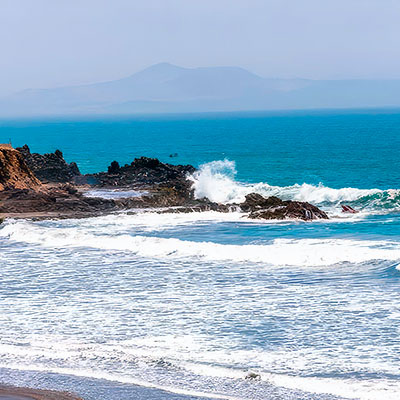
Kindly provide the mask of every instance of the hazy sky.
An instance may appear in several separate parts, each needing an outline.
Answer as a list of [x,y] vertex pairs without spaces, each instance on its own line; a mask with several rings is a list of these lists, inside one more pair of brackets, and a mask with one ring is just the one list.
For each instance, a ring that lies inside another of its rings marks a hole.
[[147,66],[160,62],[169,62],[187,67],[227,65],[241,66],[265,77],[302,77],[318,79],[359,78],[400,78],[400,0],[126,0],[0,0],[0,95],[26,88],[50,87],[114,79],[127,76]]

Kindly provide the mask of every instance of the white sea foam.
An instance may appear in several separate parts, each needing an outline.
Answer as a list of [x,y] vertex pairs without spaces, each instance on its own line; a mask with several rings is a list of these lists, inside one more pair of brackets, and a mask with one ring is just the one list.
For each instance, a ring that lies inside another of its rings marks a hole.
[[272,186],[263,182],[252,184],[248,184],[236,181],[235,178],[237,172],[234,161],[226,160],[221,160],[203,164],[190,178],[193,182],[196,197],[201,198],[206,197],[215,202],[228,203],[239,203],[244,201],[246,195],[252,192],[255,192],[265,196],[276,196],[286,200],[306,201],[318,205],[332,206],[336,207],[339,203],[346,202],[353,202],[371,196],[377,196],[371,200],[371,205],[379,206],[382,201],[386,203],[400,201],[400,191],[392,189],[385,191],[377,189],[361,189],[348,187],[338,189],[327,187],[321,184],[317,185],[313,185],[305,183],[282,187],[278,186]]
[[400,391],[400,383],[395,380],[373,380],[363,381],[347,379],[309,378],[280,375],[269,375],[270,382],[279,386],[306,391],[306,392],[311,390],[316,393],[322,393],[345,397],[351,399],[374,400],[398,400]]
[[[282,387],[311,393],[328,394],[354,399],[371,400],[397,400],[400,387],[400,383],[393,379],[377,379],[359,380],[348,378],[335,379],[331,378],[295,376],[283,373],[266,372],[262,369],[282,361],[293,367],[293,362],[305,361],[304,354],[288,351],[275,353],[253,350],[217,351],[204,348],[200,337],[167,335],[167,336],[137,338],[123,342],[105,344],[85,343],[66,341],[61,337],[43,337],[39,340],[31,340],[29,345],[0,345],[1,367],[35,371],[44,371],[113,381],[161,389],[181,394],[219,399],[258,398],[274,387]],[[269,386],[256,385],[248,394],[245,378],[249,371],[238,366],[248,363],[249,359],[261,366],[254,371],[260,375],[261,381]],[[307,354],[308,361],[312,361],[314,356],[320,362],[332,362],[322,354]],[[232,394],[223,394],[216,391],[219,385],[234,388]],[[163,369],[157,361],[163,360],[167,368]],[[109,371],[110,363],[118,367]],[[382,366],[378,364],[376,369],[381,372]],[[397,370],[393,364],[393,372],[397,374]],[[342,362],[337,359],[337,367]],[[197,361],[191,361],[194,356]]]
[[143,212],[139,211],[134,214],[126,214],[122,213],[117,215],[110,215],[86,219],[65,221],[65,225],[74,225],[79,224],[82,228],[89,229],[94,229],[97,231],[102,228],[109,233],[119,232],[124,227],[130,228],[135,227],[143,231],[149,231],[172,230],[182,226],[189,226],[194,224],[198,225],[229,222],[243,222],[255,224],[263,223],[276,223],[276,221],[261,221],[247,218],[243,213],[235,212],[224,213],[212,211],[185,213],[171,213]]
[[145,195],[149,193],[145,191],[130,190],[102,189],[98,189],[94,190],[90,190],[82,194],[86,197],[102,198],[107,199],[112,199],[131,198],[140,197]]
[[126,234],[117,234],[113,235],[89,233],[78,227],[46,227],[27,222],[15,222],[8,224],[0,230],[0,236],[16,241],[30,243],[48,247],[85,247],[110,250],[130,251],[142,257],[151,258],[190,258],[218,261],[224,260],[238,262],[248,261],[278,266],[290,265],[303,266],[323,266],[346,262],[353,263],[359,263],[374,259],[387,260],[400,260],[400,247],[398,243],[383,241],[369,241],[342,239],[276,239],[265,244],[257,244],[239,245],[189,241],[172,238],[149,237],[141,235],[133,236]]
[[201,198],[206,197],[215,202],[225,203],[240,202],[244,200],[244,196],[249,193],[247,187],[236,182],[235,182],[234,178],[237,172],[235,166],[235,162],[227,160],[220,160],[204,164],[190,177],[193,182],[193,186],[196,198]]

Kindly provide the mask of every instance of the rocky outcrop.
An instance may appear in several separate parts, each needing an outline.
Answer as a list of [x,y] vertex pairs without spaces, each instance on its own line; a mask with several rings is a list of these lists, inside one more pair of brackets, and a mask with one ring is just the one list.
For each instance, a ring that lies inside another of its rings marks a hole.
[[[303,220],[328,219],[327,215],[316,207],[306,202],[284,201],[274,196],[266,198],[256,193],[248,194],[242,204],[221,204],[212,202],[208,199],[195,199],[191,181],[187,176],[196,171],[192,165],[173,165],[161,162],[157,159],[144,157],[134,159],[133,163],[122,166],[116,161],[112,162],[107,171],[95,174],[81,175],[75,163],[67,164],[60,151],[43,155],[32,153],[27,145],[17,150],[8,145],[0,145],[0,214],[16,216],[24,214],[39,217],[86,217],[123,210],[129,210],[137,208],[152,208],[162,212],[198,212],[211,210],[220,212],[239,211],[254,219],[299,219]],[[86,197],[83,193],[90,187],[144,190],[144,194],[139,197],[109,199]],[[79,188],[78,184],[86,184]]]
[[284,201],[274,196],[266,198],[256,193],[252,193],[247,195],[244,202],[239,205],[242,210],[249,213],[248,217],[254,219],[276,219],[280,220],[291,219],[299,219],[307,221],[318,219],[328,219],[328,215],[317,207],[306,202],[292,201],[290,200]]
[[0,144],[0,191],[16,189],[29,189],[35,191],[41,189],[41,183],[34,175],[25,162],[24,158],[21,153],[14,149],[9,145],[4,145]]
[[132,163],[121,167],[117,161],[113,161],[109,167],[107,172],[103,172],[89,175],[97,179],[97,185],[105,187],[119,186],[122,187],[134,187],[148,185],[156,185],[173,183],[179,180],[186,179],[186,175],[195,171],[194,167],[190,165],[173,165],[162,162],[155,158],[142,157],[140,158],[135,158]]
[[[257,219],[277,220],[294,219],[300,219],[306,221],[321,219],[328,219],[327,214],[318,208],[306,202],[290,201],[285,201],[273,196],[266,198],[259,194],[255,193],[247,195],[245,201],[239,204],[224,204],[212,202],[206,198],[186,201],[183,206],[176,208],[169,208],[161,212],[169,212],[182,213],[212,211],[223,212],[244,212],[248,218]],[[166,204],[167,207],[173,204]]]
[[155,158],[140,157],[135,159],[131,164],[127,164],[121,167],[117,161],[113,161],[106,172],[85,175],[86,182],[102,187],[143,188],[152,188],[165,193],[169,197],[174,196],[178,203],[193,198],[192,183],[187,179],[187,175],[194,172],[195,168],[190,165],[174,165],[163,163]]
[[28,189],[16,190],[18,189],[0,192],[0,214],[17,216],[19,214],[24,214],[35,215],[40,213],[55,217],[69,217],[92,216],[99,215],[108,211],[117,211],[118,208],[113,200],[97,198],[87,198],[78,193],[74,193],[67,187],[61,186],[59,187],[51,187],[44,191],[33,191]]
[[67,163],[63,157],[63,153],[59,150],[57,150],[53,153],[41,154],[35,153],[31,153],[28,146],[26,145],[17,149],[23,156],[26,163],[40,181],[44,183],[62,183],[71,182],[75,177],[80,175],[79,168],[75,162]]

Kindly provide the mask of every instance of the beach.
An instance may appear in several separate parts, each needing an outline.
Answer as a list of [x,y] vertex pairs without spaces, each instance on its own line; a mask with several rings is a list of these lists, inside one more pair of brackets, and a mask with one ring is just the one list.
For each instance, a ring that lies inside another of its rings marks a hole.
[[28,388],[21,388],[9,386],[4,386],[0,385],[0,399],[3,400],[66,400],[80,400],[78,397],[67,393],[53,391],[32,389]]

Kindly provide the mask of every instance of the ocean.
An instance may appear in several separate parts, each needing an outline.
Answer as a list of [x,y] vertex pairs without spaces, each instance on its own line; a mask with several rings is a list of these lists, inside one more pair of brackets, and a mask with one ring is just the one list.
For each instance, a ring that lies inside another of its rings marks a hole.
[[[313,203],[328,213],[330,220],[313,222],[248,220],[238,213],[158,214],[154,212],[123,213],[95,218],[45,221],[7,220],[0,228],[0,382],[73,390],[88,400],[169,399],[323,399],[397,400],[400,396],[400,112],[395,110],[353,110],[268,113],[253,113],[87,118],[65,118],[0,121],[0,143],[11,141],[15,147],[27,143],[33,153],[62,150],[67,161],[76,161],[82,173],[104,170],[115,159],[122,165],[140,156],[155,157],[174,164],[191,164],[199,168],[192,178],[196,196],[226,203],[240,202],[250,192]],[[342,214],[340,205],[347,204],[360,211],[356,214]],[[255,379],[245,379],[253,372]]]

